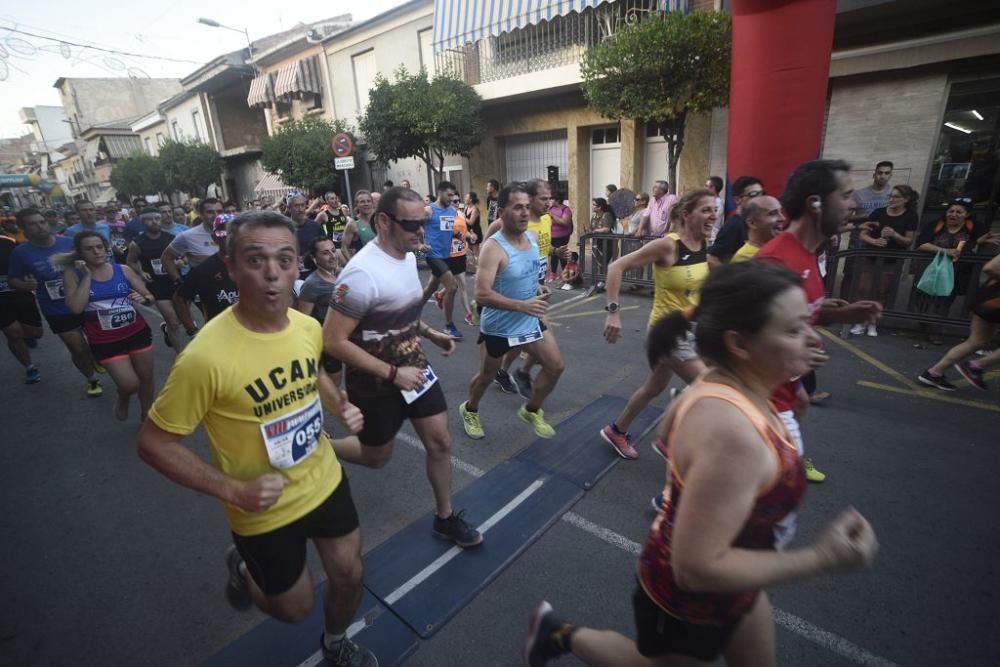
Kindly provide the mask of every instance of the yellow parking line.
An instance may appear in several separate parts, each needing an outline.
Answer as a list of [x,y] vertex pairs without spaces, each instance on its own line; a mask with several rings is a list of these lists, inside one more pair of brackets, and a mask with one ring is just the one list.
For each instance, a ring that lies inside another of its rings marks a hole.
[[843,340],[838,336],[822,328],[817,328],[817,331],[823,336],[847,350],[862,360],[866,362],[895,379],[909,389],[914,390],[920,389],[916,383],[905,376],[856,346]]
[[[565,319],[600,314],[607,314],[603,308],[598,310],[584,311],[565,314],[560,313],[547,318],[547,320]],[[640,308],[639,304],[632,306],[621,307],[618,312],[633,310]]]
[[945,402],[968,407],[972,407],[988,411],[1000,412],[1000,406],[973,400],[953,397],[941,394],[938,390],[932,389],[923,390],[921,389],[911,390],[894,386],[865,381],[858,381],[856,384],[869,388],[890,392]]

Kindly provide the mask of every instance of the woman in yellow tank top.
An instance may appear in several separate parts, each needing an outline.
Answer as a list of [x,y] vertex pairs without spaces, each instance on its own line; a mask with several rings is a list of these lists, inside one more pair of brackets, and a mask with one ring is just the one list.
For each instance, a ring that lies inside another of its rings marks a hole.
[[[613,262],[608,269],[606,318],[604,335],[609,343],[615,343],[622,335],[621,319],[617,303],[623,275],[626,271],[643,269],[651,264],[655,286],[653,305],[648,322],[650,326],[666,315],[697,304],[700,288],[708,274],[706,240],[716,220],[715,195],[707,189],[697,189],[684,194],[675,205],[673,218],[679,222],[670,233]],[[673,354],[657,363],[644,382],[632,395],[622,413],[612,422],[601,429],[600,435],[621,457],[632,460],[639,457],[632,444],[628,429],[635,416],[666,388],[675,372],[688,384],[706,368],[693,347],[693,335],[681,340]],[[654,443],[659,450],[659,440]]]

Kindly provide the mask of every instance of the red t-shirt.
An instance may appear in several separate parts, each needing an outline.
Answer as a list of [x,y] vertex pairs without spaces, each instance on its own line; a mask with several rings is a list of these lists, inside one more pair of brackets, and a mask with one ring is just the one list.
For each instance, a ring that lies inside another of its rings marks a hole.
[[[816,253],[809,250],[790,232],[783,232],[761,248],[753,260],[765,261],[784,266],[799,274],[803,279],[803,286],[809,307],[809,321],[813,325],[818,319],[825,294],[825,287],[819,268]],[[778,388],[770,398],[778,411],[788,411],[793,410],[799,379],[788,382]]]

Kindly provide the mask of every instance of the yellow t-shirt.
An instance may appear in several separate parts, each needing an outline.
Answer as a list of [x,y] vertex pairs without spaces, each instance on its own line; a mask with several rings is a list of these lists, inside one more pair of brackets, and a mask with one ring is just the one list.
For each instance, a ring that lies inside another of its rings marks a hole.
[[251,331],[239,323],[231,308],[211,320],[177,358],[166,383],[148,415],[163,431],[186,436],[203,423],[208,435],[215,466],[227,476],[249,481],[267,473],[281,473],[290,481],[275,504],[263,513],[250,514],[228,504],[224,507],[233,532],[245,536],[261,534],[289,524],[319,506],[340,483],[343,471],[322,428],[322,412],[317,384],[323,335],[318,321],[293,309],[288,309],[289,325],[281,332],[268,334]]
[[529,221],[527,230],[533,232],[536,236],[539,249],[539,256],[543,259],[549,257],[552,247],[551,241],[552,219],[549,214],[543,214],[538,221]]
[[746,241],[732,257],[730,261],[732,263],[738,263],[747,261],[753,258],[761,248]]

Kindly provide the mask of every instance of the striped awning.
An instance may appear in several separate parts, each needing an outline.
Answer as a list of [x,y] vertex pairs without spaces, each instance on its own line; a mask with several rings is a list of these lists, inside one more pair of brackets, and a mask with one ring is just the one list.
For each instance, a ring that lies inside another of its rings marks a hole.
[[[433,34],[433,51],[437,53],[488,37],[492,37],[531,25],[614,1],[610,0],[435,0]],[[663,11],[687,11],[687,0],[649,0],[648,5]]]
[[322,95],[321,71],[318,55],[314,55],[285,66],[278,71],[274,87],[274,93],[277,98],[307,94]]
[[265,107],[272,105],[275,101],[274,86],[274,78],[273,73],[262,73],[251,81],[247,102],[250,108]]

